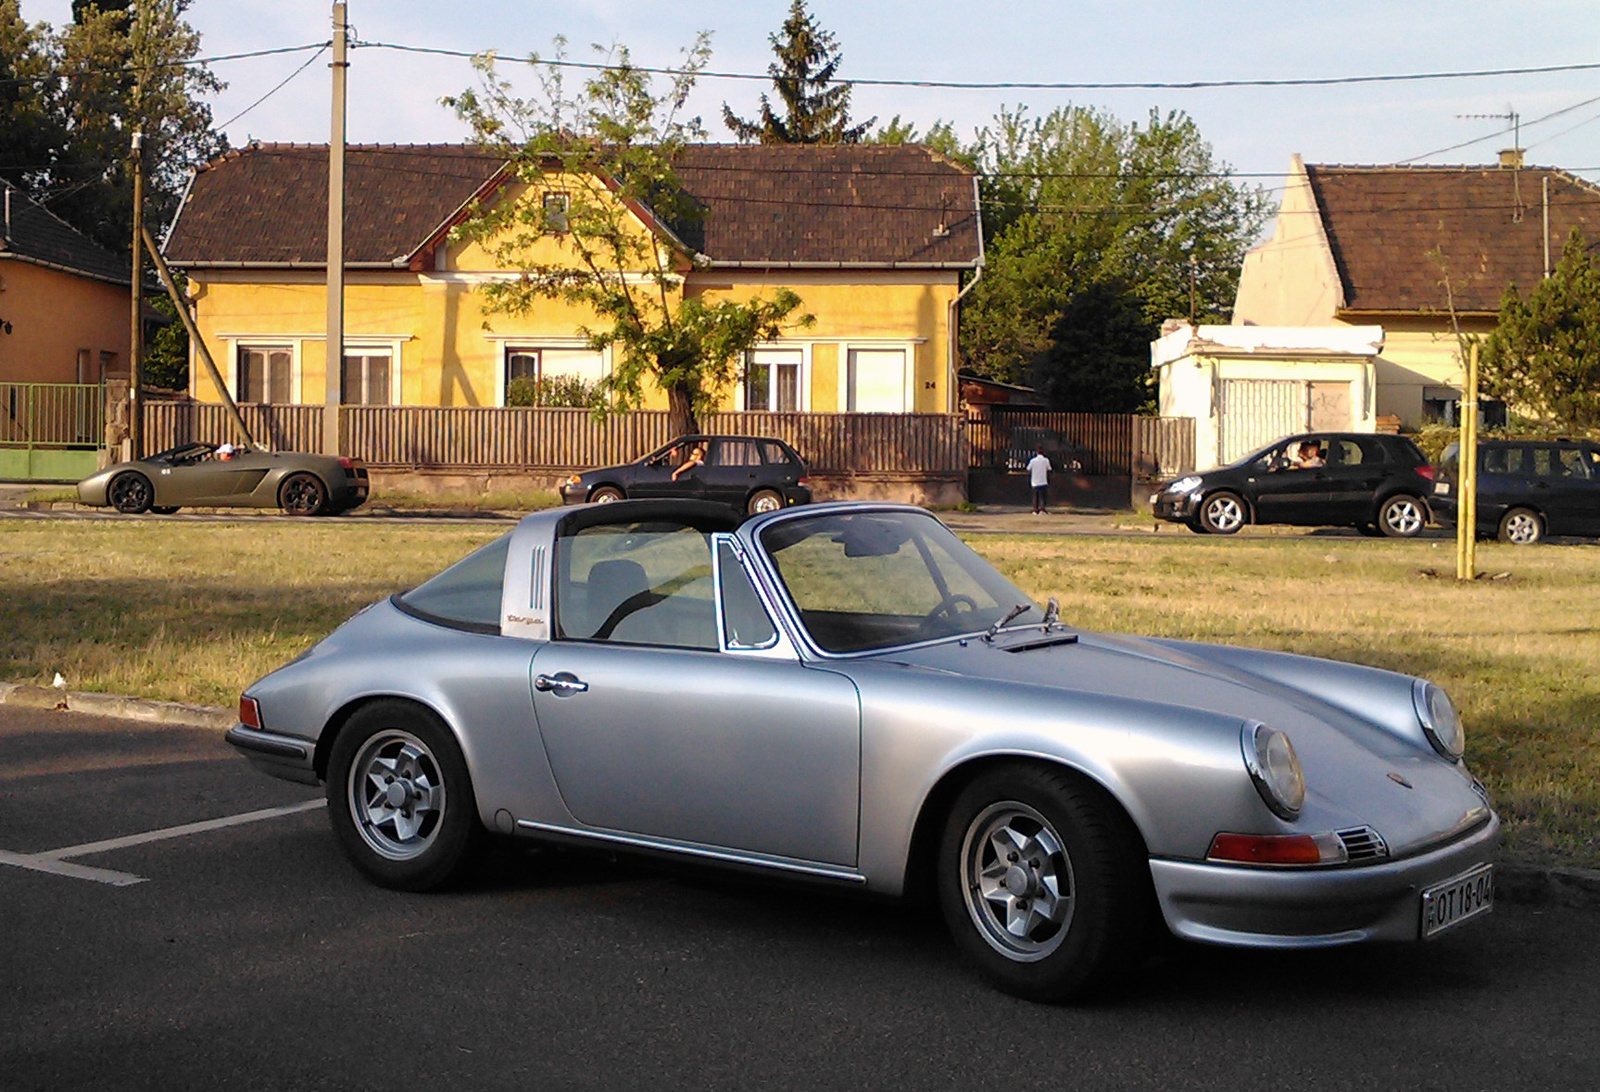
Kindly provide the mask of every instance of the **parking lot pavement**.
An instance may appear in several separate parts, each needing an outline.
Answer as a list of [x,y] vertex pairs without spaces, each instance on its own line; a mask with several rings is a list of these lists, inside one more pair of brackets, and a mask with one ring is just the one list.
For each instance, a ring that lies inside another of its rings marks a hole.
[[[126,886],[0,863],[0,1087],[7,1092],[85,1088],[141,1089],[681,1089],[981,1088],[1015,1079],[1031,1088],[1279,1090],[1286,1080],[1323,1089],[1592,1089],[1600,1086],[1600,1061],[1591,1042],[1600,993],[1593,910],[1500,906],[1488,920],[1427,945],[1314,953],[1239,953],[1182,946],[1153,962],[1110,1001],[1076,1009],[1029,1005],[995,994],[966,971],[933,915],[904,905],[637,866],[602,855],[496,849],[456,891],[406,895],[369,886],[339,854],[314,791],[257,776],[217,733],[0,705],[0,849],[33,858],[85,844],[103,847],[72,861],[141,878]],[[276,811],[228,826],[195,824]]]

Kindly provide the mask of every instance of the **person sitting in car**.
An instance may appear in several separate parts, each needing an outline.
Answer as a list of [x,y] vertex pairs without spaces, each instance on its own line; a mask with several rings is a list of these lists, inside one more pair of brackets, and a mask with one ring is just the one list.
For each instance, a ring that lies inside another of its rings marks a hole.
[[689,453],[685,462],[672,472],[671,480],[676,481],[683,475],[703,466],[705,458],[705,446],[696,444]]
[[1297,454],[1291,464],[1291,468],[1302,469],[1311,469],[1324,467],[1325,463],[1320,446],[1314,441],[1304,441],[1299,444]]

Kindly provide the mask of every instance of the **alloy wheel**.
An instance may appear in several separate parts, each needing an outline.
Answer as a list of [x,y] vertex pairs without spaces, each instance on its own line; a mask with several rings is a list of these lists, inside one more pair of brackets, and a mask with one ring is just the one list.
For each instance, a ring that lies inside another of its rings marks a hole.
[[365,743],[351,766],[347,782],[348,804],[357,829],[364,842],[382,857],[398,861],[412,860],[428,851],[439,831],[445,807],[446,787],[438,761],[423,741],[408,731],[390,729],[376,733]]
[[976,816],[968,828],[961,852],[960,868],[967,909],[983,940],[1007,958],[1021,963],[1045,959],[1060,946],[1068,931],[1073,916],[1075,892],[1072,864],[1060,836],[1039,811],[1019,801],[1003,801],[991,805]]

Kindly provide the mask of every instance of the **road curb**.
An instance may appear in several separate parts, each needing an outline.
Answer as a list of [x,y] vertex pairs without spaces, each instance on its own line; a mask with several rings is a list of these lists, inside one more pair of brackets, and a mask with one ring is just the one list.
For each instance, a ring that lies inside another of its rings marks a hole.
[[[222,730],[232,727],[237,719],[235,709],[86,692],[76,692],[42,686],[0,682],[0,705],[64,711],[154,723]],[[1531,865],[1503,859],[1496,862],[1495,884],[1497,898],[1508,903],[1600,909],[1600,870]]]
[[75,692],[50,687],[0,682],[0,703],[29,708],[72,712],[152,723],[224,730],[236,723],[236,711],[226,708],[88,692]]

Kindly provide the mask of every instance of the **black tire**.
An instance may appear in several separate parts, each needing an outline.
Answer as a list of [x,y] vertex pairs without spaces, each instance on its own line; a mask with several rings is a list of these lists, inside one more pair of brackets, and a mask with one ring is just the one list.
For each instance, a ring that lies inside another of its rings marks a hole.
[[285,479],[279,490],[279,504],[285,513],[292,515],[313,516],[324,514],[329,508],[328,491],[320,479],[309,473],[295,473]]
[[784,507],[783,497],[777,491],[770,489],[760,489],[752,494],[747,503],[747,514],[754,515],[778,510]]
[[1198,518],[1199,525],[1206,533],[1219,534],[1234,534],[1249,520],[1248,509],[1240,495],[1227,491],[1218,491],[1206,496],[1201,503]]
[[118,475],[111,480],[107,492],[108,499],[115,510],[124,514],[139,514],[149,510],[155,496],[150,480],[143,474],[135,471],[129,471]]
[[149,510],[152,514],[167,515],[175,514],[180,510],[179,506],[152,506]]
[[384,700],[365,705],[352,716],[334,742],[329,759],[326,788],[330,821],[342,849],[362,872],[379,885],[399,890],[422,891],[440,887],[455,877],[481,835],[475,800],[466,763],[450,731],[430,712],[406,701]]
[[939,847],[936,874],[942,911],[956,944],[987,980],[1003,991],[1032,1001],[1057,1002],[1083,996],[1110,984],[1133,966],[1149,934],[1152,902],[1146,853],[1130,825],[1095,788],[1066,770],[1019,764],[996,768],[977,777],[954,801]]
[[1379,507],[1376,518],[1377,527],[1386,537],[1409,538],[1418,535],[1428,522],[1429,512],[1426,503],[1419,498],[1408,494],[1397,494],[1386,499]]
[[1518,545],[1535,545],[1542,540],[1545,532],[1542,518],[1532,509],[1517,507],[1507,511],[1499,523],[1497,537],[1500,542]]
[[625,495],[621,489],[614,486],[602,486],[595,489],[589,494],[588,502],[601,504],[610,503],[624,499]]

